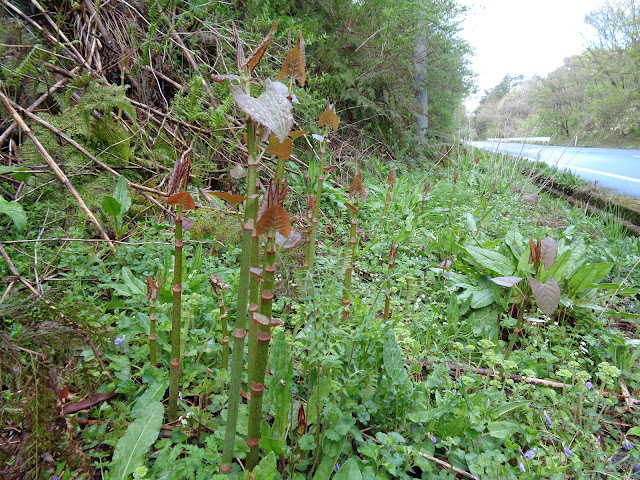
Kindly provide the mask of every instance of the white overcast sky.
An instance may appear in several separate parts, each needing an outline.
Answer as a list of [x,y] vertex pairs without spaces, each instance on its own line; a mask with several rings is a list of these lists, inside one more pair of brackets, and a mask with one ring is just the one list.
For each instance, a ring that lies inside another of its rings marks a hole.
[[605,0],[458,0],[460,4],[469,7],[460,36],[468,41],[475,51],[472,61],[472,68],[478,75],[476,82],[478,89],[476,97],[465,102],[467,109],[473,110],[484,92],[498,84],[506,74],[530,76],[537,75],[544,76],[562,65],[564,58],[585,51],[586,41],[594,36],[595,30],[584,23],[585,15],[601,6]]

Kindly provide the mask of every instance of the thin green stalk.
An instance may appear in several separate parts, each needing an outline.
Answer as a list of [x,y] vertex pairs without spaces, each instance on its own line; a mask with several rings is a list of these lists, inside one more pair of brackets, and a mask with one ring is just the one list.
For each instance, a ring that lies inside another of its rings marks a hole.
[[[247,188],[242,240],[242,251],[237,301],[237,314],[233,334],[234,338],[227,418],[223,450],[222,463],[220,469],[221,473],[230,473],[233,457],[240,397],[240,391],[242,372],[244,364],[244,348],[246,335],[250,280],[250,270],[252,258],[252,239],[255,226],[256,202],[256,184],[259,163],[256,152],[255,131],[255,124],[251,121],[247,122],[248,171]],[[248,95],[250,82],[246,82],[246,89]]]
[[181,306],[182,284],[182,255],[183,246],[182,223],[182,206],[176,206],[175,238],[174,274],[172,291],[173,295],[171,344],[170,376],[168,418],[171,423],[177,419],[177,406],[179,382],[181,359]]
[[508,360],[511,354],[516,341],[520,332],[521,332],[524,319],[524,303],[525,305],[524,294],[523,299],[521,303],[518,318],[517,324],[514,330],[511,334],[509,344],[506,351],[504,356],[504,360]]
[[343,318],[348,318],[349,314],[348,308],[351,302],[350,298],[351,296],[352,276],[354,265],[357,240],[357,225],[358,215],[357,213],[358,201],[354,201],[355,210],[351,212],[351,222],[349,244],[349,264],[346,270],[343,285],[343,293],[342,304],[344,309],[343,312]]
[[324,178],[324,172],[326,153],[326,146],[328,131],[328,126],[325,130],[325,134],[322,143],[320,155],[319,174],[316,192],[314,202],[315,200],[311,221],[311,227],[308,239],[305,264],[310,274],[313,270],[315,255],[315,245],[318,227],[318,220],[320,212],[320,208]]
[[150,361],[152,366],[156,366],[157,361],[156,354],[156,338],[157,340],[156,331],[157,320],[156,311],[156,304],[154,299],[150,299],[150,330],[149,341],[150,357]]

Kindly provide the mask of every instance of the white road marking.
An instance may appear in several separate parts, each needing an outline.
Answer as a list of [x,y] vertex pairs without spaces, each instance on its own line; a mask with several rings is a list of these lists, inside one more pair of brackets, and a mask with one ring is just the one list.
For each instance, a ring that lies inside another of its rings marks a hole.
[[628,177],[616,174],[594,170],[586,168],[573,166],[568,164],[562,165],[556,165],[560,168],[567,168],[575,170],[583,171],[599,175],[610,177],[632,182],[639,183],[640,185],[640,179],[636,178]]

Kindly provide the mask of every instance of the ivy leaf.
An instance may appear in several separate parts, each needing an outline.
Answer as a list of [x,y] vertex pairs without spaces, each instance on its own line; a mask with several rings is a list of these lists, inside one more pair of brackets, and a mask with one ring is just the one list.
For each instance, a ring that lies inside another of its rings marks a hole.
[[288,52],[284,62],[278,75],[277,80],[280,81],[290,77],[296,80],[300,86],[304,87],[306,79],[305,58],[305,42],[301,32],[299,32],[296,46]]
[[292,104],[282,92],[268,79],[266,79],[266,91],[257,98],[252,97],[244,92],[238,87],[234,85],[229,86],[231,92],[235,102],[238,107],[255,121],[272,131],[281,142],[284,142],[293,124]]
[[291,156],[293,144],[293,139],[286,137],[283,142],[279,142],[275,135],[271,135],[269,139],[269,143],[266,149],[266,153],[274,155],[284,160],[288,160]]
[[0,213],[4,213],[8,215],[12,220],[18,230],[22,230],[25,228],[27,221],[26,215],[23,208],[18,202],[12,201],[10,202],[6,200],[0,195]]
[[256,233],[258,236],[264,234],[270,229],[274,229],[285,237],[289,237],[291,233],[291,222],[287,213],[282,206],[277,205],[267,209],[261,217],[257,224]]
[[543,313],[549,316],[553,314],[558,307],[561,295],[561,290],[554,276],[550,276],[546,283],[542,284],[532,277],[530,280],[530,284],[533,295],[537,305]]
[[552,237],[548,237],[541,241],[540,248],[540,256],[545,268],[547,269],[551,268],[555,261],[557,256],[558,250],[558,245],[556,240]]
[[118,441],[115,448],[113,456],[111,472],[111,478],[115,480],[123,480],[131,478],[131,474],[144,463],[144,457],[151,445],[156,441],[162,425],[164,412],[164,406],[159,402],[154,402],[146,410],[144,415],[130,424],[125,433]]
[[181,192],[172,195],[166,199],[166,204],[173,205],[182,206],[187,209],[195,209],[195,203],[193,199],[189,193],[185,192]]

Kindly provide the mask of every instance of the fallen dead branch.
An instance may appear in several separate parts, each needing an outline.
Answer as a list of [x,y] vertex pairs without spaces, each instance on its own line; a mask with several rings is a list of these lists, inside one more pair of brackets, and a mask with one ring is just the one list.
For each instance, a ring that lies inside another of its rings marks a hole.
[[18,124],[21,129],[29,138],[32,141],[36,148],[45,159],[51,168],[56,174],[60,180],[70,192],[78,204],[98,230],[101,236],[106,240],[110,250],[115,254],[116,248],[98,220],[87,206],[84,201],[70,182],[64,173],[59,167],[55,161],[40,142],[12,105],[12,102],[8,99],[4,93],[0,91],[0,100]]

